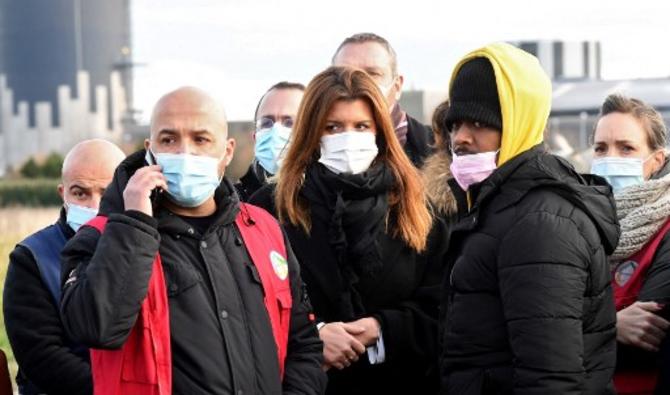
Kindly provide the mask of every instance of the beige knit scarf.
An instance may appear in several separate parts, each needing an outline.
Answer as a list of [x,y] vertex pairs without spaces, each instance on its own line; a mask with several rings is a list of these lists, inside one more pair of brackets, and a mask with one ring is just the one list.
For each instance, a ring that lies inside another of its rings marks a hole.
[[670,216],[670,174],[656,180],[650,180],[640,184],[626,188],[615,196],[617,214],[621,228],[621,234],[617,248],[610,257],[610,262],[614,264],[628,258],[639,251],[659,230]]

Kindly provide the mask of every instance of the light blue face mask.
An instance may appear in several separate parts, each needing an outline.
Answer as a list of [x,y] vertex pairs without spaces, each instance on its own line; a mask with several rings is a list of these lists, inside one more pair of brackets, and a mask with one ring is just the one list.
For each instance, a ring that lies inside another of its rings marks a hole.
[[265,170],[274,175],[278,170],[284,155],[285,155],[292,129],[284,126],[279,122],[275,122],[272,128],[259,130],[256,135],[255,152],[256,159]]
[[[200,205],[213,195],[216,189],[220,184],[222,178],[218,173],[219,160],[213,157],[187,154],[155,153],[153,155],[156,159],[157,164],[161,166],[161,171],[167,180],[168,188],[168,197],[180,206],[185,207],[196,207]],[[148,149],[146,158],[148,163],[154,163]]]
[[591,173],[604,177],[612,187],[615,194],[628,187],[640,184],[644,182],[643,169],[643,164],[645,161],[639,158],[605,157],[601,158],[595,158],[592,162]]
[[66,219],[67,224],[76,232],[83,225],[88,222],[96,216],[98,212],[98,210],[69,203],[66,203],[67,212]]

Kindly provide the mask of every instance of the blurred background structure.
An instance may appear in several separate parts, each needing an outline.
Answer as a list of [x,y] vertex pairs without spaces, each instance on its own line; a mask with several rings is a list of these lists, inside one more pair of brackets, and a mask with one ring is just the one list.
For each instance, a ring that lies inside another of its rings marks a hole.
[[125,124],[133,124],[132,77],[132,59],[129,0],[108,1],[98,0],[0,0],[0,175],[23,164],[30,157],[44,157],[52,152],[64,153],[81,139],[98,137],[120,142]]
[[[582,7],[555,7],[549,12],[524,8],[525,16],[514,10],[514,6],[483,2],[479,5],[420,2],[401,12],[392,8],[377,11],[387,16],[422,15],[431,20],[446,12],[448,23],[430,36],[420,34],[430,23],[406,20],[418,33],[401,33],[384,22],[365,18],[365,12],[350,14],[351,1],[339,4],[332,12],[351,16],[347,26],[323,26],[317,13],[310,13],[304,1],[288,7],[265,3],[272,15],[291,15],[298,11],[309,18],[279,18],[271,25],[251,7],[238,2],[224,5],[212,0],[198,0],[187,6],[174,0],[132,2],[128,0],[0,0],[0,175],[16,175],[23,166],[44,163],[50,155],[63,154],[81,139],[99,137],[118,143],[128,152],[137,148],[148,134],[148,119],[153,101],[160,95],[185,83],[196,85],[225,98],[224,104],[230,115],[230,135],[238,140],[238,148],[229,173],[233,179],[243,174],[253,156],[253,108],[266,88],[282,79],[307,83],[312,75],[326,67],[338,43],[349,34],[368,29],[384,35],[396,47],[401,72],[407,77],[400,104],[413,116],[429,124],[434,107],[447,96],[451,62],[483,41],[506,40],[537,56],[554,83],[553,109],[548,127],[547,145],[556,153],[569,158],[581,170],[588,170],[590,137],[600,104],[608,93],[619,92],[646,100],[670,120],[670,73],[664,73],[665,56],[649,56],[652,37],[625,33],[627,26],[650,32],[664,29],[660,11],[648,4],[632,13],[580,3]],[[463,34],[464,21],[452,16],[482,10],[477,30]],[[628,54],[647,55],[655,61],[637,65]],[[510,23],[496,27],[490,23],[504,17]],[[629,74],[607,73],[616,68]],[[240,22],[253,16],[254,24]],[[610,76],[625,75],[627,80]],[[555,35],[564,39],[546,39]],[[146,64],[138,65],[139,56]]]

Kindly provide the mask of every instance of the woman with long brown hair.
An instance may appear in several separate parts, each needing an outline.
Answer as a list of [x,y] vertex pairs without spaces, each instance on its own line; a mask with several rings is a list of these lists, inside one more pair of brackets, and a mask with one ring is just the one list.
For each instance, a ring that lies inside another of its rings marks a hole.
[[253,195],[250,201],[275,213],[285,228],[294,252],[298,258],[324,345],[324,368],[329,370],[329,394],[386,393],[436,393],[437,310],[442,272],[440,254],[430,241],[441,239],[428,234],[442,228],[434,226],[420,176],[403,151],[396,137],[385,101],[374,81],[362,70],[332,66],[315,77],[307,87],[297,117],[290,148],[276,181]]

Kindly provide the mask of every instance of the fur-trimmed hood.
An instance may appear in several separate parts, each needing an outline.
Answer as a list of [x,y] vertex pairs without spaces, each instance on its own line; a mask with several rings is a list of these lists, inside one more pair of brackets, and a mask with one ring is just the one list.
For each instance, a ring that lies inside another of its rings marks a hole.
[[449,216],[457,213],[457,203],[448,181],[453,178],[450,169],[450,159],[448,154],[443,150],[438,150],[426,159],[424,165],[421,170],[421,174],[426,190],[427,197],[437,215]]

